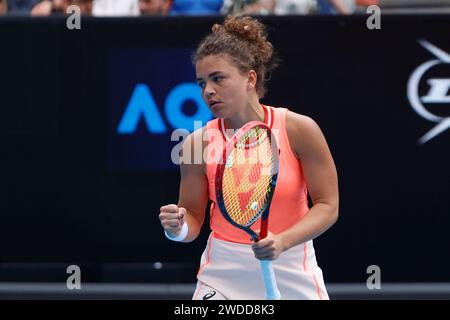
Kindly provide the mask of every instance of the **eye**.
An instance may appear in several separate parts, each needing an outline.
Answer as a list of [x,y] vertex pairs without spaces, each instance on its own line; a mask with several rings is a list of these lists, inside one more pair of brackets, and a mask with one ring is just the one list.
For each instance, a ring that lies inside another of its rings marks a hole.
[[198,81],[198,85],[201,86],[199,87],[203,89],[205,86],[205,82],[203,81],[199,82]]
[[222,81],[224,77],[220,76],[214,76],[213,78],[214,82],[218,82]]

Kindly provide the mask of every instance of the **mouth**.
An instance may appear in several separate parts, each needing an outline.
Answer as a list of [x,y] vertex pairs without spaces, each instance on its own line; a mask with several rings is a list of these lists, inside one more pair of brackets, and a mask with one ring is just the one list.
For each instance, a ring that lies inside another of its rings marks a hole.
[[223,103],[219,101],[210,101],[209,103],[209,107],[212,107],[220,103]]

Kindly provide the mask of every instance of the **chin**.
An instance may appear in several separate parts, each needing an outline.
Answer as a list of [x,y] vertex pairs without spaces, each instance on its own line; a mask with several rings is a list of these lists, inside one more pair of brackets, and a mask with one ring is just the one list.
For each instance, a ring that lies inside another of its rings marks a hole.
[[214,117],[217,118],[227,118],[222,114],[224,113],[218,112],[213,112]]
[[225,118],[227,117],[226,114],[223,109],[218,109],[220,108],[214,109],[215,108],[211,109],[211,111],[216,118]]

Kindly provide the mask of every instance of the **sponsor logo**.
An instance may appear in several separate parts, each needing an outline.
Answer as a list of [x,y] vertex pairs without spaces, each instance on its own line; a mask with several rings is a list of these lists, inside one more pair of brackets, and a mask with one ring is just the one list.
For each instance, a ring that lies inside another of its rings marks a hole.
[[[407,87],[407,95],[410,103],[414,111],[420,116],[426,120],[436,123],[434,127],[419,139],[418,143],[422,145],[441,134],[450,128],[450,117],[441,116],[429,110],[431,107],[442,106],[450,106],[450,74],[446,77],[434,78],[426,75],[427,71],[433,68],[441,68],[447,64],[450,64],[450,55],[427,41],[421,40],[418,42],[437,59],[427,61],[420,65],[412,74],[409,79]],[[426,81],[429,87],[428,92],[421,97],[419,88],[421,81]]]

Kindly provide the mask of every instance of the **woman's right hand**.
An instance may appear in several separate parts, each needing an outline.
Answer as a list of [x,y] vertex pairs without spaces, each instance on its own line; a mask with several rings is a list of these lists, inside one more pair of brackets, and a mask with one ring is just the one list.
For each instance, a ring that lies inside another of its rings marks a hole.
[[178,236],[185,221],[186,213],[186,209],[182,207],[178,207],[177,205],[173,204],[169,204],[160,208],[160,212],[159,217],[161,224],[164,229],[169,237],[174,237]]

